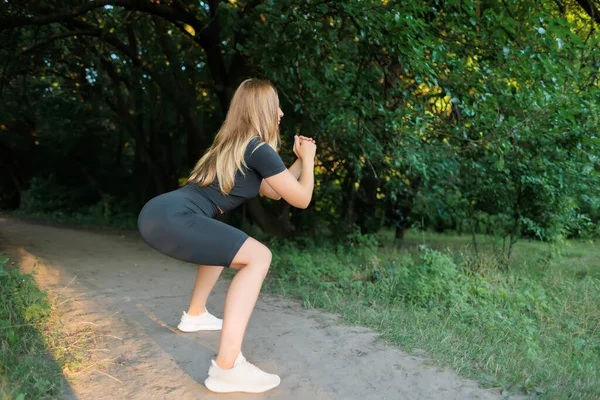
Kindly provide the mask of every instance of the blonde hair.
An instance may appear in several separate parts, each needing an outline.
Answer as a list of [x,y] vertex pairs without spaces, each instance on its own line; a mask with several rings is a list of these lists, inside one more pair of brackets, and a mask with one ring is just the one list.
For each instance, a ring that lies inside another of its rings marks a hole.
[[244,172],[242,166],[246,167],[244,155],[250,141],[257,136],[263,142],[275,149],[277,148],[279,141],[278,112],[279,108],[279,100],[276,90],[269,82],[256,79],[248,79],[241,83],[234,94],[226,117],[211,146],[197,163],[186,183],[194,183],[204,186],[209,185],[217,178],[222,194],[227,194],[234,188],[236,171]]

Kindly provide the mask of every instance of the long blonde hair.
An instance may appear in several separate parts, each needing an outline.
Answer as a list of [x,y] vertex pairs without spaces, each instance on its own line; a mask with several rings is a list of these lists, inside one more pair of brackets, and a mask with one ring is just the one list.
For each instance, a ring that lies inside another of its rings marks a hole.
[[248,79],[241,83],[234,94],[225,120],[217,134],[212,145],[196,164],[187,182],[207,186],[217,179],[222,193],[227,195],[235,185],[235,175],[238,170],[244,173],[242,166],[246,167],[244,155],[249,143],[253,138],[258,137],[263,142],[276,149],[279,142],[279,133],[278,120],[279,100],[276,90],[269,82],[256,79]]

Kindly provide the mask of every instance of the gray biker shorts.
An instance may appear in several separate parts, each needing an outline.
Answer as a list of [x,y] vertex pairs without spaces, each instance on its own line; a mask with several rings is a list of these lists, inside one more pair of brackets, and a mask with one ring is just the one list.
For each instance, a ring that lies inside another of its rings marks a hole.
[[184,187],[158,196],[150,200],[142,209],[138,218],[138,229],[143,239],[153,248],[166,255],[179,260],[202,265],[209,265],[229,267],[239,250],[247,239],[248,235],[240,230],[214,219],[215,214],[213,205],[205,198],[188,190]]

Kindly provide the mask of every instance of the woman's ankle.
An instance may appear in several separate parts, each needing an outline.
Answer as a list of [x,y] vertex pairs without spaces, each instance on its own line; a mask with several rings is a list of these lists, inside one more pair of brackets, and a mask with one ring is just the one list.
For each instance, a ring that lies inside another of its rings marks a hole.
[[207,311],[206,308],[207,307],[201,307],[199,308],[195,307],[193,308],[189,308],[187,312],[185,313],[189,316],[194,317],[199,316],[203,314]]
[[238,352],[238,355],[232,356],[231,354],[223,355],[223,356],[219,354],[216,360],[215,361],[217,365],[220,369],[227,370],[229,370],[233,368],[238,357],[241,352]]

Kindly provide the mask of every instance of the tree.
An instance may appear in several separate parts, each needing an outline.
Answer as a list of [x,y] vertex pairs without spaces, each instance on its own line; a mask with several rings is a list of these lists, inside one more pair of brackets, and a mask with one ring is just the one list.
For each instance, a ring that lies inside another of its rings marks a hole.
[[[188,1],[145,2],[130,0],[96,0],[88,2],[5,2],[0,10],[0,34],[3,40],[0,91],[5,101],[0,117],[6,129],[2,140],[8,174],[0,182],[25,195],[31,176],[52,173],[68,187],[76,176],[97,199],[126,198],[132,186],[139,206],[150,197],[175,188],[210,143],[223,118],[231,95],[241,80],[252,75],[269,79],[277,86],[285,113],[282,133],[284,158],[291,156],[291,139],[296,132],[318,137],[319,147],[316,199],[309,213],[299,217],[285,205],[254,200],[248,204],[247,215],[266,232],[287,236],[296,228],[318,232],[376,232],[384,226],[394,227],[399,240],[407,228],[422,223],[440,230],[457,227],[467,218],[474,234],[481,215],[512,222],[501,229],[515,241],[521,233],[547,239],[576,230],[579,203],[593,191],[598,150],[597,137],[598,49],[594,25],[595,2],[508,2],[456,1],[413,3],[392,1],[308,2],[214,1],[199,3]],[[34,154],[32,170],[22,165]]]

